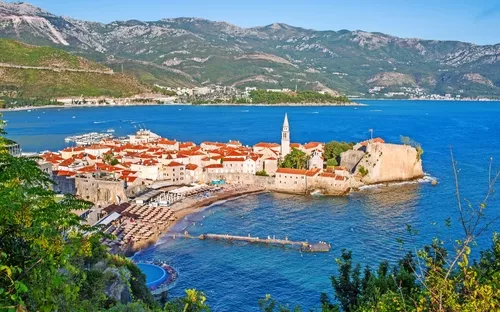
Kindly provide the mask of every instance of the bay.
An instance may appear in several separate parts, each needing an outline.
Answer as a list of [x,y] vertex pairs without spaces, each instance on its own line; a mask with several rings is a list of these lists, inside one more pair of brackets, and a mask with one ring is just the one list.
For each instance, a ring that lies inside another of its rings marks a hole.
[[[161,239],[157,245],[137,255],[137,259],[162,260],[174,266],[180,273],[178,282],[170,295],[181,296],[185,288],[196,288],[205,292],[214,311],[257,311],[257,300],[269,293],[279,301],[308,308],[318,307],[320,292],[332,293],[329,276],[336,273],[335,259],[343,248],[352,250],[355,261],[372,266],[385,259],[394,262],[409,249],[416,249],[439,235],[449,246],[461,233],[458,221],[450,154],[450,146],[459,166],[462,196],[477,204],[485,194],[488,183],[488,168],[491,157],[494,162],[493,168],[500,168],[500,102],[408,101],[361,101],[369,106],[357,107],[162,106],[141,106],[97,108],[45,109],[4,113],[4,119],[8,120],[8,137],[19,142],[25,151],[57,150],[69,145],[63,141],[66,136],[113,128],[118,136],[130,134],[137,128],[145,127],[167,138],[193,142],[239,140],[244,144],[252,145],[258,142],[279,142],[284,113],[288,113],[292,142],[327,141],[333,140],[360,141],[369,138],[368,129],[374,129],[374,136],[380,136],[388,142],[398,143],[401,135],[409,136],[424,146],[424,170],[440,182],[436,187],[426,184],[404,184],[398,186],[371,188],[344,198],[310,197],[276,194],[266,194],[245,197],[217,205],[189,217],[178,225],[179,230],[186,228],[193,235],[204,233],[286,237],[294,240],[327,241],[333,245],[330,253],[306,254],[292,249],[192,240]],[[496,224],[479,239],[475,252],[490,246],[492,232],[500,229]],[[486,218],[500,214],[498,195],[494,194],[486,211]],[[408,223],[420,231],[417,236],[409,236],[405,230]],[[443,221],[450,216],[453,227],[446,228]],[[407,243],[402,247],[395,241],[402,237]]]

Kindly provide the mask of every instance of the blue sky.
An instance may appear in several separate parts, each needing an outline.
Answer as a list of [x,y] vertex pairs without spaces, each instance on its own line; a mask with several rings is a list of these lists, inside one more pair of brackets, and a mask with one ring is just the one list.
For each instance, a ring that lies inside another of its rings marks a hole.
[[104,22],[129,19],[150,20],[172,17],[199,17],[221,21],[226,21],[244,27],[260,26],[277,22],[281,22],[296,26],[321,30],[359,29],[369,31],[376,31],[403,37],[415,37],[427,39],[456,40],[485,44],[500,43],[500,0],[424,0],[420,1],[406,0],[306,0],[149,0],[29,0],[29,2],[55,14],[81,19]]

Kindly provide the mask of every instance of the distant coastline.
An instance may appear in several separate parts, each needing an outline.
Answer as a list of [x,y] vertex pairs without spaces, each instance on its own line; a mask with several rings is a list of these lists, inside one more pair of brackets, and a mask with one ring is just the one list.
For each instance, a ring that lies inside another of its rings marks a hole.
[[451,101],[472,102],[496,102],[500,101],[500,98],[497,99],[493,98],[470,99],[458,99],[454,98],[446,99],[436,99],[414,98],[354,98],[354,100],[358,100],[362,101],[366,100],[373,101],[400,101],[404,100],[417,101]]
[[74,104],[56,105],[34,106],[27,106],[12,108],[0,108],[0,112],[18,111],[22,111],[42,109],[52,109],[59,108],[57,109],[78,108],[91,108],[114,107],[139,106],[243,106],[241,107],[248,106],[270,107],[277,106],[284,107],[288,106],[303,107],[337,107],[350,106],[348,107],[357,106],[369,106],[366,104],[351,102],[349,103],[291,103],[269,104],[257,104],[247,103],[243,104],[227,103],[212,103],[202,104],[180,103],[141,103],[119,104]]

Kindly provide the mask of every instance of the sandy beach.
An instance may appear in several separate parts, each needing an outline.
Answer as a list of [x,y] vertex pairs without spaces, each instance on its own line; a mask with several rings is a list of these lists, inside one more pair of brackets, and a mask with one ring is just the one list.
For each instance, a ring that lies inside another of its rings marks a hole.
[[112,251],[116,253],[123,253],[127,255],[131,255],[150,246],[155,244],[162,236],[169,232],[172,227],[187,216],[196,213],[217,202],[234,199],[245,195],[261,193],[265,191],[263,188],[254,186],[242,185],[224,185],[215,190],[212,196],[203,199],[191,198],[187,198],[172,205],[168,209],[171,213],[171,215],[168,222],[162,224],[157,222],[151,222],[150,226],[152,227],[151,232],[154,234],[146,238],[140,237],[130,240],[125,240],[123,237],[118,239],[124,243],[120,247],[116,246],[110,246]]

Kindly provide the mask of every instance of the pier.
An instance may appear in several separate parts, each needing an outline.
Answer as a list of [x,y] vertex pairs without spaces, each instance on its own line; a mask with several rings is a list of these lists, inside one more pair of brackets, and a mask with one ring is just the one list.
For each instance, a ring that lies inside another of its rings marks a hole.
[[330,252],[331,246],[325,242],[311,243],[304,241],[292,241],[287,239],[267,238],[263,238],[248,236],[238,236],[226,234],[203,234],[199,236],[199,239],[204,240],[210,239],[215,240],[223,240],[231,242],[235,241],[239,241],[243,242],[263,244],[270,245],[293,246],[300,247],[301,251],[308,252]]

